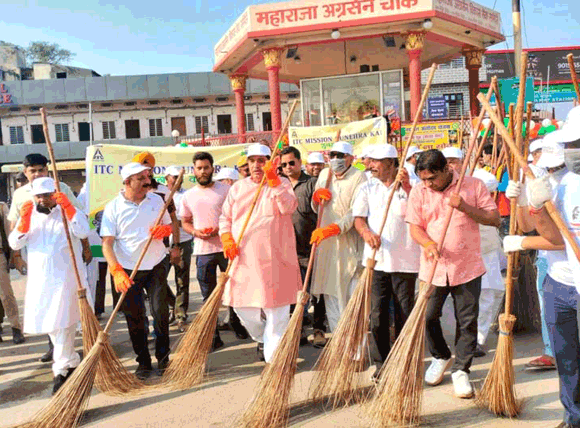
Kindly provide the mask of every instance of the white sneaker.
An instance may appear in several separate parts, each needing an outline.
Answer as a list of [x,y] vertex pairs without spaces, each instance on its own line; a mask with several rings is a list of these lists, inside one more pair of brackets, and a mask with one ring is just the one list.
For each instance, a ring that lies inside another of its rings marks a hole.
[[473,389],[470,383],[469,378],[467,373],[463,371],[457,371],[452,374],[452,379],[455,393],[456,397],[461,398],[472,398],[474,394]]
[[451,359],[441,359],[433,358],[431,364],[427,370],[425,376],[425,381],[428,385],[435,386],[441,383],[444,377],[444,372],[450,367],[451,363]]

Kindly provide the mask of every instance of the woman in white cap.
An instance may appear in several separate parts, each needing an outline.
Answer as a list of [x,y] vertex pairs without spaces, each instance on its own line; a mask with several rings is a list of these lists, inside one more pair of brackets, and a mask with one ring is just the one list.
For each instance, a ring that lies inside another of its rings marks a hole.
[[[354,228],[354,217],[352,211],[352,205],[360,186],[368,180],[363,172],[351,166],[354,160],[352,144],[340,141],[334,143],[330,151],[330,168],[324,169],[318,178],[313,199],[316,209],[321,200],[330,201],[325,207],[320,227],[313,232],[311,242],[319,245],[314,266],[311,293],[317,296],[324,295],[327,317],[331,331],[335,330],[339,319],[348,302],[355,288],[362,269],[361,263],[363,252],[363,241]],[[328,190],[324,188],[329,173],[333,176]]]
[[65,194],[56,192],[54,180],[48,177],[34,179],[30,190],[35,202],[25,201],[20,208],[20,217],[9,237],[10,246],[16,250],[28,246],[28,263],[32,268],[28,273],[25,301],[24,332],[31,334],[48,333],[54,346],[52,371],[54,375],[53,394],[57,392],[80,362],[80,357],[74,348],[75,331],[80,318],[75,274],[71,261],[61,213],[64,212],[68,220],[70,232],[75,252],[76,261],[83,287],[87,288],[85,268],[82,258],[82,246],[80,240],[87,238],[89,230],[87,217],[76,209]]
[[[279,177],[276,171],[279,163],[270,161],[271,152],[267,146],[257,143],[248,147],[247,155],[250,172],[250,177],[236,182],[230,189],[223,204],[222,211],[219,222],[219,231],[225,256],[233,261],[227,291],[224,297],[224,304],[233,307],[248,332],[258,344],[258,355],[269,364],[289,322],[290,305],[296,303],[297,292],[301,289],[301,283],[292,218],[292,213],[296,210],[298,203],[288,179]],[[260,182],[265,175],[266,182],[241,242],[236,242],[242,228]]]

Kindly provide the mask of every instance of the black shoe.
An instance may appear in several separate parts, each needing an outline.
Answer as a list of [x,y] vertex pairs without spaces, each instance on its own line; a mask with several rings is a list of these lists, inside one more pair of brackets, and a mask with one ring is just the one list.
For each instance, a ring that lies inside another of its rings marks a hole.
[[135,376],[140,380],[145,380],[149,378],[152,372],[152,368],[151,363],[147,364],[142,364],[140,362],[135,372]]
[[67,372],[67,376],[66,374],[65,379],[67,379],[72,375],[76,368],[76,367],[74,368],[69,368]]
[[308,337],[308,336],[305,331],[304,327],[302,327],[300,340],[299,345],[300,346],[304,346],[309,344]]
[[224,343],[219,336],[215,336],[213,340],[212,347],[210,352],[213,352],[223,347],[224,345]]
[[50,349],[46,353],[39,358],[39,361],[43,363],[48,363],[53,361],[53,351],[54,350]]
[[21,344],[25,342],[25,339],[23,335],[21,330],[16,328],[12,328],[13,342],[15,344]]
[[380,376],[381,367],[377,366],[377,367],[371,378],[371,380],[374,385],[378,385],[379,380]]
[[258,357],[261,362],[265,362],[264,350],[264,346],[263,343],[258,342],[257,349],[257,353]]
[[247,331],[244,326],[240,323],[239,322],[235,323],[230,322],[229,326],[231,330],[233,330],[237,339],[242,340],[248,339],[249,335]]
[[156,375],[160,377],[165,373],[165,371],[169,365],[169,359],[168,357],[158,362],[158,368],[156,372]]
[[68,376],[58,375],[54,378],[53,385],[52,395],[56,394],[57,392],[62,386],[65,382]]
[[480,358],[485,356],[486,354],[486,353],[479,344],[477,344],[476,349],[474,353],[474,358]]

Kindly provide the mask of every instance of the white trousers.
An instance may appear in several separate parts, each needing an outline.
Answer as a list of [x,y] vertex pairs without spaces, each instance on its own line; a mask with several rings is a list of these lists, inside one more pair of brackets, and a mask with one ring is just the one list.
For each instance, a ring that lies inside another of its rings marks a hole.
[[504,292],[503,290],[491,289],[482,289],[481,291],[479,305],[478,328],[478,334],[477,343],[480,345],[484,345],[487,339],[490,328],[502,299]]
[[326,311],[326,314],[331,332],[334,332],[341,316],[356,288],[359,279],[364,270],[364,269],[357,268],[355,273],[348,286],[347,293],[347,297],[345,302],[341,302],[337,297],[325,294],[324,295],[324,299]]
[[234,308],[244,326],[253,339],[258,342],[264,344],[264,356],[267,363],[271,361],[272,357],[284,334],[290,319],[290,305],[280,306],[282,307],[270,308],[260,308],[248,307]]
[[65,329],[60,329],[49,333],[49,335],[54,347],[53,354],[53,363],[52,368],[54,376],[61,375],[66,376],[69,368],[76,368],[80,363],[80,355],[75,351],[74,342],[75,340],[76,324]]

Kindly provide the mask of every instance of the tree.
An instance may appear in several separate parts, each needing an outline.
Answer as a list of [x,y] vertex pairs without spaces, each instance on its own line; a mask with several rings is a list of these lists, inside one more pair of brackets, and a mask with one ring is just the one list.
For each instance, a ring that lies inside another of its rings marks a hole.
[[61,48],[57,43],[52,43],[40,41],[35,41],[30,43],[26,50],[26,55],[28,62],[32,64],[33,62],[56,64],[68,63],[76,54],[73,53],[66,49]]

